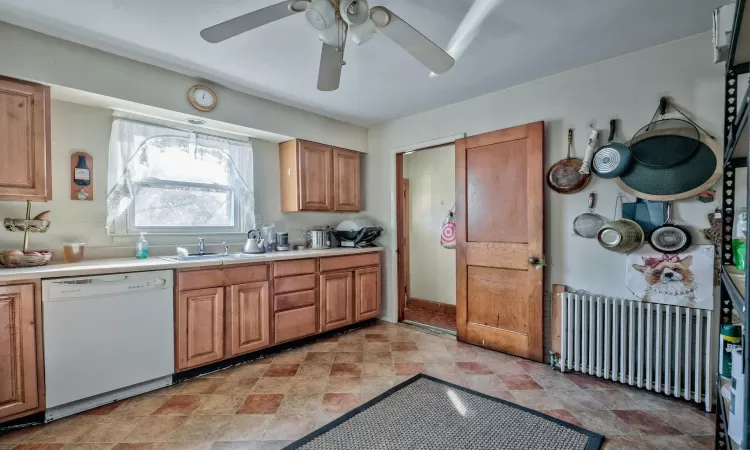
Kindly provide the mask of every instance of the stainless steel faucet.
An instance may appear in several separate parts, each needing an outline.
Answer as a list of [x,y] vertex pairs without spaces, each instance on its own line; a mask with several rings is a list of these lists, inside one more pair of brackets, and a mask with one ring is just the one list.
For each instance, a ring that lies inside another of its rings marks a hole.
[[229,254],[229,246],[227,242],[226,241],[222,242],[223,245],[225,250],[224,254],[225,256]]
[[199,247],[198,252],[199,255],[204,255],[205,251],[205,247],[204,238],[198,238],[198,243]]

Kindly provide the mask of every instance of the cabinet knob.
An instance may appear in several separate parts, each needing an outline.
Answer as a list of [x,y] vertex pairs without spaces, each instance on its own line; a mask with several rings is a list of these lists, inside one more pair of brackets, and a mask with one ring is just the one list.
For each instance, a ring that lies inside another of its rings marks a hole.
[[539,263],[539,259],[536,257],[532,257],[527,261],[532,265],[537,265]]

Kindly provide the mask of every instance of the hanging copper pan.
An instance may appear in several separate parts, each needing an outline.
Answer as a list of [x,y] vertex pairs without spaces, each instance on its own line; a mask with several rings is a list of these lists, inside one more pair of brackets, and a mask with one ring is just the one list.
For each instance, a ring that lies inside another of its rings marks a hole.
[[581,174],[579,171],[583,163],[582,159],[570,157],[572,145],[573,130],[569,128],[568,135],[568,144],[567,157],[554,164],[549,170],[547,176],[547,182],[550,188],[555,191],[562,194],[573,194],[585,189],[591,180],[591,174]]

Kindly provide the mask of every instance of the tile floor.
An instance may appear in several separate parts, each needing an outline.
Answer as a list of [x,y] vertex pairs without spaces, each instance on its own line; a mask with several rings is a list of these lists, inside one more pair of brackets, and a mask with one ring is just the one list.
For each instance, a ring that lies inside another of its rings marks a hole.
[[428,325],[439,328],[451,331],[455,333],[456,331],[456,319],[455,314],[446,314],[434,311],[427,310],[419,308],[414,308],[408,306],[404,308],[404,319],[410,321]]
[[216,449],[225,450],[278,449],[413,375],[421,372],[538,410],[605,435],[607,449],[713,449],[714,418],[694,405],[588,376],[561,374],[544,365],[471,346],[399,325],[382,323],[352,331],[304,347],[226,370],[48,424],[0,436],[0,450],[121,450]]

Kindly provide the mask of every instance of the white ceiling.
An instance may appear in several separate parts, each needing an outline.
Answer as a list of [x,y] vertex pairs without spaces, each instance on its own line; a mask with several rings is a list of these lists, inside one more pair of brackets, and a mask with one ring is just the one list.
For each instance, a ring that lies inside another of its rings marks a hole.
[[[505,0],[486,21],[478,37],[447,74],[432,79],[428,70],[382,34],[360,47],[350,43],[346,51],[346,62],[339,91],[317,92],[316,85],[321,45],[301,14],[287,18],[218,44],[209,44],[200,39],[199,30],[281,0],[0,0],[0,20],[222,84],[228,87],[359,125],[372,125],[474,97],[553,74],[710,30],[712,9],[731,0]],[[444,49],[473,0],[370,0],[370,4],[387,6]],[[710,58],[709,48],[696,58]]]

